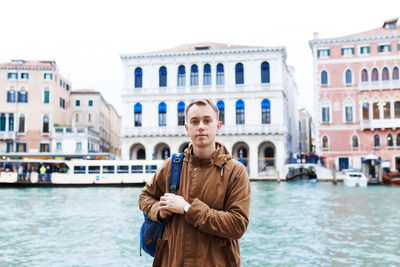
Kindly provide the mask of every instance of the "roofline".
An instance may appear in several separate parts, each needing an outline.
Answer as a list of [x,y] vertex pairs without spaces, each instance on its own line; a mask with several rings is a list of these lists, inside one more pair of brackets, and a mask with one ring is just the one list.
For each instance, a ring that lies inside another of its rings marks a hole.
[[85,92],[75,91],[71,91],[71,94],[101,94],[101,93],[97,91],[89,92]]
[[127,59],[150,58],[159,57],[182,56],[206,55],[225,54],[251,53],[266,52],[286,52],[286,46],[276,46],[274,47],[263,47],[249,48],[227,49],[204,50],[194,51],[188,51],[166,52],[153,52],[143,53],[125,54],[121,54],[120,57],[123,60]]
[[311,40],[309,42],[310,49],[311,48],[315,45],[326,45],[343,43],[347,43],[364,42],[369,41],[390,40],[395,39],[399,40],[400,38],[400,33],[387,33],[385,34],[378,35],[362,36],[353,36],[334,38],[332,38]]

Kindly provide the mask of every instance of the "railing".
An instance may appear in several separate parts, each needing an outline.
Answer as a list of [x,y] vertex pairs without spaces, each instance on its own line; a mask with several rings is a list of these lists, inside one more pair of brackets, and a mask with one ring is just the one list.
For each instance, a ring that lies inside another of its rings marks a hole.
[[386,81],[374,81],[360,82],[359,85],[359,90],[376,90],[393,89],[400,88],[400,80],[388,80]]
[[14,132],[0,132],[0,140],[15,140],[16,138],[16,133]]
[[365,129],[377,129],[382,128],[380,129],[391,128],[399,128],[400,126],[400,119],[379,119],[377,120],[364,120],[360,121],[360,126],[362,130]]

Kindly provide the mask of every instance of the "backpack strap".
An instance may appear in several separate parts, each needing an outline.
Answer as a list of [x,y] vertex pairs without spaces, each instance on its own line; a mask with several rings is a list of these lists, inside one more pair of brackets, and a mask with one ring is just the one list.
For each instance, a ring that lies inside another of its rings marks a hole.
[[173,154],[172,157],[171,175],[170,178],[170,189],[171,193],[176,194],[177,189],[179,188],[181,171],[182,167],[184,153],[180,153],[178,154]]

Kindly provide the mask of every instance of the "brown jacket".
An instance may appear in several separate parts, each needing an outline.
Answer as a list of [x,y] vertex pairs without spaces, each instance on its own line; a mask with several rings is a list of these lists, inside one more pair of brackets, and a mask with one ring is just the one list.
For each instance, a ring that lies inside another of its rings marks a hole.
[[[171,221],[166,225],[162,240],[158,240],[153,266],[240,266],[240,251],[238,239],[244,234],[249,222],[250,198],[250,183],[244,166],[233,158],[224,146],[217,142],[217,149],[210,159],[201,159],[191,155],[192,146],[186,149],[182,167],[180,186],[176,193],[192,204],[188,211],[185,215],[174,214]],[[140,209],[151,219],[157,221],[157,217],[160,197],[166,192],[170,192],[169,187],[169,181],[171,170],[171,159],[168,159],[156,173],[152,181],[145,186],[139,198]]]

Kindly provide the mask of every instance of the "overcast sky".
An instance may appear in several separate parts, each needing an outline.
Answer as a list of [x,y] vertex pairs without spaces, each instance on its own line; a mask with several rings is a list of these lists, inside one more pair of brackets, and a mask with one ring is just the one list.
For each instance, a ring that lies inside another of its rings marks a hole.
[[295,68],[297,85],[299,92],[299,108],[304,107],[311,111],[313,107],[310,96],[313,92],[312,57],[308,42],[313,36],[313,32],[319,32],[320,38],[337,37],[364,31],[382,26],[385,20],[400,16],[400,0],[373,1],[369,0],[340,0],[332,1],[314,0],[310,1],[288,0],[204,0],[198,1],[182,0],[154,1],[150,0],[134,1],[115,0],[111,1],[71,0],[66,1],[48,0],[8,0],[1,3],[1,16],[0,62],[8,62],[12,59],[41,60],[55,60],[62,75],[71,81],[73,90],[91,88],[100,91],[108,102],[112,104],[121,112],[121,89],[123,85],[123,70],[119,54],[157,51],[188,43],[205,42],[205,41],[255,46],[286,46],[288,55],[287,63]]

